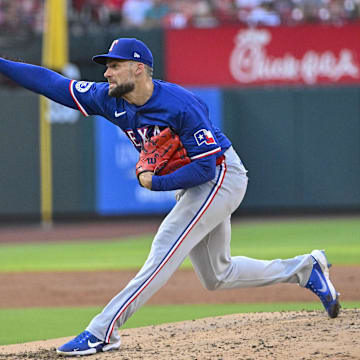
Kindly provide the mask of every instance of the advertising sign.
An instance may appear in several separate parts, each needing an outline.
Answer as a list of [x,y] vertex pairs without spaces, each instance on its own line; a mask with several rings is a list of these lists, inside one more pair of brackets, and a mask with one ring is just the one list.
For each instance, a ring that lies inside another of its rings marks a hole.
[[[340,27],[307,25],[309,26],[263,28],[245,28],[231,27],[212,29],[199,29],[169,30],[166,35],[167,80],[185,85],[218,85],[227,86],[236,85],[240,86],[263,85],[288,85],[343,84],[360,83],[360,43],[357,38],[360,31],[360,25],[348,25]],[[181,66],[178,65],[181,58]]]

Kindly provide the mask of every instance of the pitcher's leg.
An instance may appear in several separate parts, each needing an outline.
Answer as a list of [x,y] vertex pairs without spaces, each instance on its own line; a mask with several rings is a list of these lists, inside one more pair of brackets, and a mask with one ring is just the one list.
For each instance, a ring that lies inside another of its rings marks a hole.
[[176,243],[170,238],[166,238],[159,228],[159,231],[153,242],[149,256],[142,268],[123,290],[114,297],[106,306],[101,313],[92,320],[87,329],[98,338],[103,339],[107,342],[113,342],[118,336],[118,332],[113,330],[118,328],[141,306],[159,289],[165,284],[177,268],[181,265],[187,254],[184,247],[178,247]]
[[[226,171],[225,167],[221,167],[215,180],[194,188],[188,189],[177,204],[165,219],[161,225],[153,243],[150,254],[143,267],[136,276],[119,294],[115,296],[99,315],[92,320],[87,329],[98,338],[108,342],[112,340],[116,329],[120,326],[162,286],[164,285],[174,272],[178,268],[195,245],[222,220],[218,213],[219,206],[223,204],[223,197],[228,195],[220,190]],[[226,217],[226,210],[222,210],[221,215]]]
[[196,273],[203,286],[209,290],[214,290],[218,288],[225,277],[231,265],[230,246],[230,241],[231,231],[230,216],[221,223],[210,233],[205,236],[190,252],[189,257]]
[[214,229],[199,243],[194,247],[189,255],[198,276],[203,285],[209,290],[235,288],[254,287],[286,282],[291,283],[298,283],[302,286],[305,286],[309,278],[312,268],[312,258],[310,254],[302,255],[290,259],[262,260],[254,259],[243,256],[237,256],[231,257],[230,243],[231,233],[230,216]]

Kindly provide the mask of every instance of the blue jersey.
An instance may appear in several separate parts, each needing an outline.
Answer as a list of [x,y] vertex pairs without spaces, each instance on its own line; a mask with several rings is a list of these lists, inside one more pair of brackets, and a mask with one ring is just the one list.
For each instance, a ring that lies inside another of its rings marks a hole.
[[109,84],[105,83],[95,83],[80,81],[72,81],[70,85],[71,94],[80,111],[86,116],[91,115],[101,115],[123,130],[135,147],[140,152],[143,141],[158,133],[164,128],[170,126],[179,136],[191,160],[197,159],[215,154],[219,157],[231,144],[222,132],[211,123],[207,106],[204,102],[189,91],[180,86],[160,80],[153,80],[154,90],[150,99],[142,106],[133,105],[121,98],[115,98],[108,95]]
[[70,80],[55,72],[39,66],[11,61],[0,58],[0,72],[12,79],[29,90],[36,92],[68,107],[78,109],[86,116],[91,115],[101,115],[122,129],[139,152],[143,141],[158,133],[164,128],[170,126],[179,136],[192,162],[167,175],[152,177],[152,190],[161,191],[189,188],[213,179],[215,175],[216,161],[231,145],[230,141],[210,122],[208,109],[204,102],[193,94],[180,86],[159,80],[153,80],[154,90],[149,100],[143,106],[137,106],[129,103],[122,98],[115,98],[108,95],[109,84],[105,83],[98,83]]

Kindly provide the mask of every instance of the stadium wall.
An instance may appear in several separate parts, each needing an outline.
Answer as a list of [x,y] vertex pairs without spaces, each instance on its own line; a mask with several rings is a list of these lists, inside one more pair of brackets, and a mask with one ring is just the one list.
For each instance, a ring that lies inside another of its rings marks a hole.
[[[329,77],[323,76],[318,84],[294,83],[294,79],[273,83],[235,84],[233,78],[231,83],[216,84],[197,81],[193,84],[177,79],[180,83],[194,91],[208,103],[215,123],[224,129],[238,151],[249,171],[249,187],[240,213],[256,213],[310,211],[360,211],[360,84],[348,73],[329,84]],[[52,104],[54,114],[52,131],[54,210],[55,218],[68,218],[80,216],[113,216],[133,214],[161,214],[168,210],[173,203],[172,195],[165,195],[155,203],[152,198],[139,193],[130,165],[128,169],[122,169],[117,162],[118,150],[122,143],[121,137],[117,136],[106,142],[103,137],[112,125],[97,117],[83,118],[80,114]],[[0,91],[1,120],[0,125],[1,162],[2,174],[0,178],[0,219],[38,219],[40,215],[40,205],[38,96],[24,90],[14,88]],[[171,69],[176,69],[176,76],[188,75],[187,67],[182,67],[184,58],[189,57],[188,63],[201,72],[209,54],[200,51],[188,53],[184,44],[180,41],[176,43],[174,36],[180,36],[187,41],[204,35],[204,30],[193,30],[184,37],[179,30],[171,34],[158,30],[150,32],[138,32],[106,33],[71,38],[71,61],[81,69],[81,79],[103,81],[103,68],[92,64],[90,60],[94,54],[103,52],[115,37],[124,36],[139,37],[153,49],[156,66],[154,77],[172,80]],[[15,46],[13,54],[10,47],[4,50],[11,56],[18,57],[33,63],[39,63],[38,52],[40,39],[27,44],[22,54]],[[220,68],[211,68],[206,69],[208,76],[201,79],[212,79],[211,75]],[[240,30],[218,30],[225,31],[222,44],[226,44],[226,31],[232,36]],[[182,57],[170,55],[175,50],[183,49]],[[353,48],[353,66],[360,57]],[[338,56],[343,48],[335,48],[333,53]],[[128,189],[125,199],[119,190]],[[191,59],[194,54],[200,54],[201,58]],[[271,30],[272,39],[276,39],[276,33]],[[113,160],[109,159],[108,154],[114,154]],[[129,158],[134,158],[129,148]],[[277,49],[277,56],[282,56]]]
[[356,87],[320,88],[292,88],[229,90],[223,91],[224,128],[248,168],[249,184],[248,191],[243,204],[243,209],[267,211],[282,210],[355,210],[360,208],[360,89]]

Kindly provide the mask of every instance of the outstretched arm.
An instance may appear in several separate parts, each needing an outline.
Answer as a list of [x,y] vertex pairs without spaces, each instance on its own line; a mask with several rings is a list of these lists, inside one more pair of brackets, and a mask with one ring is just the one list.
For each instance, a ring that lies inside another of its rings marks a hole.
[[0,73],[11,79],[23,87],[37,93],[41,94],[54,101],[77,110],[77,107],[69,92],[69,88],[71,80],[53,71],[40,66],[7,60],[3,58],[0,58]]

